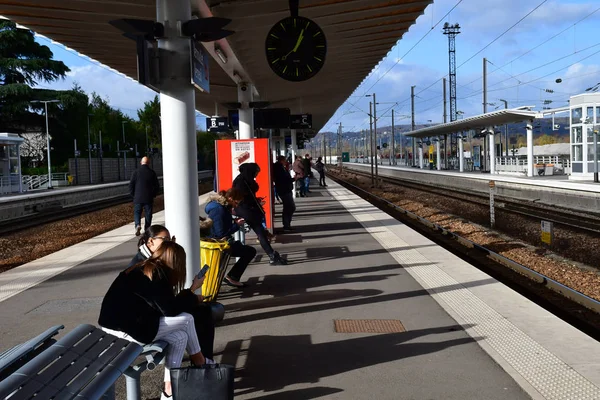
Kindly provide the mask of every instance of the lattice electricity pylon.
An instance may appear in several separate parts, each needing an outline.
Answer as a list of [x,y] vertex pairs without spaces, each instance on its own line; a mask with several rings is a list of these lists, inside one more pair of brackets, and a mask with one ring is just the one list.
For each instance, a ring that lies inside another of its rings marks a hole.
[[[449,43],[449,70],[450,102],[450,118],[451,122],[457,120],[457,106],[456,102],[457,98],[456,87],[456,68],[455,45],[455,41],[456,35],[460,33],[460,27],[458,23],[451,25],[446,22],[443,27],[443,34],[448,35]],[[458,142],[458,134],[451,134],[451,153],[456,155]]]

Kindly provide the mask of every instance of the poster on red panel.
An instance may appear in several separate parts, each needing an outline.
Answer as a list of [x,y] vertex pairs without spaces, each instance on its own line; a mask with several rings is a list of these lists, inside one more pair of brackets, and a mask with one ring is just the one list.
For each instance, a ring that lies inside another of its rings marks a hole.
[[263,198],[265,202],[264,206],[267,229],[272,231],[273,225],[272,194],[271,167],[271,159],[268,139],[249,139],[245,140],[217,140],[215,143],[217,187],[217,191],[226,190],[232,187],[232,182],[239,174],[239,166],[246,163],[254,163],[258,164],[260,168],[260,172],[256,178],[259,188],[256,194],[256,198]]

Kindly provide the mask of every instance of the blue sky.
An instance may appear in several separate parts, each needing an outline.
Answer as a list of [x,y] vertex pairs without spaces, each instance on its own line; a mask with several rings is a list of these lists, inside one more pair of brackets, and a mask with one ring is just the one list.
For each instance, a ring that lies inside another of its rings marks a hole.
[[[552,100],[552,107],[565,106],[569,96],[579,93],[600,81],[600,3],[592,0],[461,0],[436,0],[417,21],[414,25],[337,111],[323,130],[336,130],[335,124],[342,122],[345,130],[368,129],[368,99],[363,96],[368,93],[377,93],[380,126],[391,123],[389,110],[394,107],[398,116],[410,115],[410,85],[416,85],[415,114],[417,123],[442,122],[442,78],[448,74],[448,39],[442,32],[443,22],[460,23],[462,33],[457,36],[456,46],[457,72],[457,108],[467,116],[480,114],[482,110],[482,58],[488,57],[488,102],[500,105],[499,99],[506,99],[511,107],[535,104],[540,110],[543,100]],[[117,73],[44,38],[38,38],[40,42],[50,46],[56,58],[65,62],[73,70],[65,80],[40,86],[63,89],[70,88],[76,80],[88,94],[94,91],[109,100],[110,104],[131,116],[147,101],[153,98],[154,92]],[[458,3],[457,7],[433,29],[431,28]],[[409,119],[399,117],[397,123],[410,123]],[[511,29],[510,28],[534,9],[532,13]],[[559,85],[554,81],[559,78],[563,80]],[[508,30],[505,34],[492,43],[499,35]],[[554,90],[548,94],[545,89]]]

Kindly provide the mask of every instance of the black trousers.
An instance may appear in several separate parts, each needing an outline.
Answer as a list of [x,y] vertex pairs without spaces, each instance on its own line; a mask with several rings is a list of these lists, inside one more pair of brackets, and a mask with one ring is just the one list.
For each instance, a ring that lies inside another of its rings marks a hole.
[[246,268],[256,255],[257,251],[254,247],[242,244],[240,241],[231,241],[229,251],[232,257],[237,257],[241,258],[237,261],[227,275],[232,279],[238,281],[240,280]]
[[262,213],[257,209],[251,209],[243,207],[239,207],[235,210],[237,216],[244,218],[249,227],[254,231],[258,238],[261,246],[267,255],[271,256],[275,252],[271,246],[267,237],[265,229],[262,224]]
[[325,180],[325,173],[326,172],[323,171],[319,172],[320,176],[319,183],[319,185],[324,186],[326,185]]
[[283,205],[282,216],[282,223],[284,228],[290,228],[291,226],[292,218],[296,208],[292,192],[284,194],[280,194],[282,201]]

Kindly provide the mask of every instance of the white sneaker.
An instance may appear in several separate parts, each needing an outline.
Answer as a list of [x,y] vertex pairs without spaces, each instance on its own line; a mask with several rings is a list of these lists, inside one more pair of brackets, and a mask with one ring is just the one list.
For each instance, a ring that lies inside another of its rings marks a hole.
[[208,365],[212,365],[217,363],[215,361],[211,359],[205,358],[205,364]]

